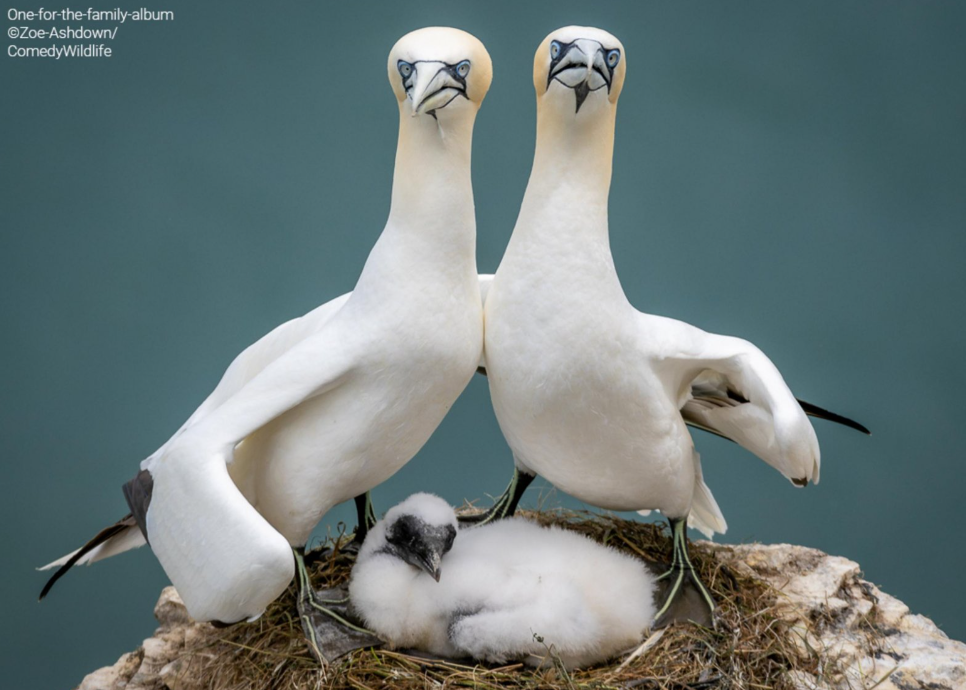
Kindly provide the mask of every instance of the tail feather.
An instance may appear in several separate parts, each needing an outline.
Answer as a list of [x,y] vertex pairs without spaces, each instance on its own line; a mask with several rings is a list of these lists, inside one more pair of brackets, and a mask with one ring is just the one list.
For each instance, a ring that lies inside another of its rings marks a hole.
[[692,500],[691,511],[688,518],[688,526],[698,530],[710,539],[716,533],[725,533],[727,529],[727,523],[720,509],[709,488],[703,480],[699,455],[695,450],[694,454],[695,470],[695,482]]
[[75,565],[89,564],[145,544],[145,540],[139,529],[133,516],[129,514],[114,524],[102,530],[83,546],[79,549],[38,569],[41,570],[58,569],[46,583],[39,597],[40,600],[44,599],[55,583]]

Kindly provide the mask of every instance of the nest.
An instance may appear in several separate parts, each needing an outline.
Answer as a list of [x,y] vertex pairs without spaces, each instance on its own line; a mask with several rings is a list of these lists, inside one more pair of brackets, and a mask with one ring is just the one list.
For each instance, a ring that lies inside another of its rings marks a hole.
[[[200,687],[221,690],[356,688],[360,690],[426,688],[517,688],[522,689],[633,688],[650,689],[719,688],[793,688],[787,672],[797,669],[815,674],[818,661],[814,655],[805,655],[791,642],[787,624],[776,613],[777,592],[761,581],[738,574],[714,557],[712,545],[697,541],[690,549],[693,563],[718,603],[717,630],[690,625],[675,625],[650,638],[647,650],[633,658],[620,658],[589,668],[567,672],[549,647],[544,664],[537,669],[519,664],[498,667],[431,660],[392,650],[358,650],[323,670],[309,654],[296,613],[294,586],[275,602],[256,623],[215,630],[196,642],[190,650],[192,674]],[[662,526],[625,520],[609,515],[555,510],[521,513],[545,525],[556,524],[652,562],[670,563],[671,534]],[[315,588],[337,587],[348,580],[353,560],[339,549],[348,540],[342,532],[328,541],[332,553],[311,565]]]

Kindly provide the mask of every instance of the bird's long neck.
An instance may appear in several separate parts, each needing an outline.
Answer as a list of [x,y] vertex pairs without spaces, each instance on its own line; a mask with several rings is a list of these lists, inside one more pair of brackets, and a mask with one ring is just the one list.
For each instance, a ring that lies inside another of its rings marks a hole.
[[470,274],[475,285],[476,277],[475,247],[476,239],[475,211],[470,171],[473,117],[453,118],[441,123],[426,114],[412,117],[401,109],[390,212],[386,227],[372,251],[356,287],[356,292],[383,292],[391,281],[399,285],[412,280],[432,280],[451,286],[453,281],[464,282]]
[[577,113],[572,120],[562,119],[560,114],[538,104],[537,142],[531,175],[506,257],[520,256],[524,261],[556,266],[572,275],[577,271],[607,287],[620,289],[616,279],[608,236],[608,199],[612,168],[616,108],[604,102],[596,113]]

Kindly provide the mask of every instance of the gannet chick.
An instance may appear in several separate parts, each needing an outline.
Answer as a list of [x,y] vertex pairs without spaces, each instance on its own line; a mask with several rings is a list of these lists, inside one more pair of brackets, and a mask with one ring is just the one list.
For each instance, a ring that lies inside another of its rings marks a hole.
[[468,657],[497,664],[520,659],[537,666],[551,648],[568,668],[595,664],[637,644],[654,617],[653,579],[643,562],[570,531],[554,527],[545,528],[519,517],[459,530],[454,510],[439,497],[419,492],[391,509],[366,537],[353,570],[349,588],[351,603],[368,627],[394,647],[416,649],[449,658]]
[[630,304],[621,287],[610,248],[607,212],[617,107],[628,63],[623,45],[611,34],[595,28],[571,26],[550,33],[537,50],[532,73],[537,96],[537,137],[532,172],[512,236],[485,301],[485,360],[494,411],[516,462],[513,482],[484,520],[511,513],[527,484],[539,473],[562,490],[594,506],[617,511],[659,510],[671,521],[674,543],[667,600],[660,610],[661,622],[693,619],[709,625],[714,602],[691,568],[685,531],[686,522],[708,535],[726,530],[726,521],[705,482],[687,424],[730,438],[768,462],[799,487],[819,480],[819,446],[806,412],[865,430],[854,422],[796,400],[773,363],[758,348],[745,340],[708,333],[677,320],[641,313]]
[[[171,439],[142,463],[140,473],[124,489],[131,513],[78,550],[46,567],[60,567],[41,595],[72,565],[95,561],[148,542],[195,619],[228,623],[257,618],[299,572],[303,621],[312,638],[309,618],[330,621],[312,595],[300,554],[313,528],[332,506],[364,494],[393,475],[422,447],[473,376],[482,352],[482,304],[475,259],[476,227],[470,163],[474,121],[493,77],[490,57],[481,42],[464,31],[436,27],[415,31],[401,38],[389,52],[388,75],[399,110],[399,129],[389,218],[352,292],[279,327],[237,356],[213,392]],[[352,71],[325,75],[336,107],[352,102],[346,94],[363,85]]]

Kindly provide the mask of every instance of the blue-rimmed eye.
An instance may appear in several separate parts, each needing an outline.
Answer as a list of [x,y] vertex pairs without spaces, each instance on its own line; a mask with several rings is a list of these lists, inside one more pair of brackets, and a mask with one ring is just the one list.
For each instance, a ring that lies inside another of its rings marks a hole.
[[620,60],[621,55],[620,50],[617,49],[609,50],[606,56],[607,65],[611,68],[613,68],[617,66]]
[[550,54],[552,59],[557,59],[559,56],[561,51],[561,47],[560,43],[554,40],[550,45]]
[[404,79],[409,77],[413,71],[413,65],[409,63],[402,60],[399,60],[397,64],[397,68],[400,74]]
[[470,61],[464,60],[457,64],[456,69],[457,74],[460,78],[464,78],[468,75],[471,66]]

